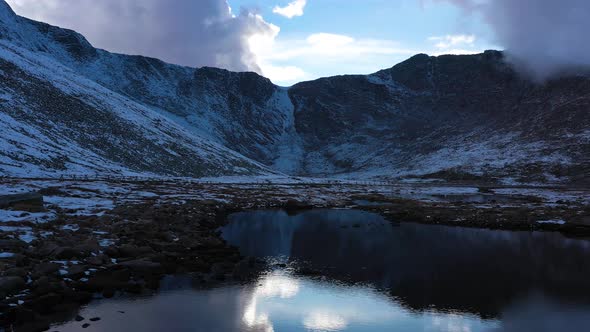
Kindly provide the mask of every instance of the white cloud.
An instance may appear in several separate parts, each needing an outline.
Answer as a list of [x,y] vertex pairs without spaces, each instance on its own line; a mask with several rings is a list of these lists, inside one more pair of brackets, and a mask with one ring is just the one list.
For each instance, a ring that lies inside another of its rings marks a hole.
[[400,47],[397,42],[389,40],[367,39],[356,39],[347,35],[327,33],[315,33],[303,38],[285,40],[276,38],[278,31],[273,35],[260,35],[250,38],[251,51],[255,54],[264,75],[277,84],[286,85],[292,84],[305,79],[314,79],[324,75],[328,75],[360,73],[370,73],[391,65],[400,60],[394,57],[399,56],[406,57],[417,52]]
[[435,43],[434,46],[435,50],[432,55],[453,54],[473,54],[480,53],[483,51],[475,46],[476,39],[477,39],[475,35],[470,35],[460,34],[458,35],[453,35],[437,36],[429,37],[428,41]]
[[292,83],[301,81],[310,77],[310,75],[300,68],[296,66],[276,66],[272,64],[268,63],[261,63],[259,64],[262,69],[263,75],[271,80],[277,84],[282,85],[288,85]]
[[275,42],[275,41],[281,29],[277,25],[270,24],[271,28],[269,33],[263,34],[259,33],[252,36],[248,39],[250,50],[255,56],[258,65],[261,69],[263,75],[278,84],[295,82],[305,78],[307,75],[302,69],[293,65],[274,65],[268,58],[268,54],[272,54]]
[[461,55],[478,54],[483,52],[486,50],[480,49],[447,49],[443,51],[436,51],[431,53],[431,55],[435,56],[446,55]]
[[472,46],[477,38],[473,35],[447,35],[445,36],[438,36],[428,37],[429,41],[437,42],[438,43],[434,46],[439,49],[446,49],[460,45],[465,45]]
[[354,42],[354,38],[344,35],[325,33],[318,33],[310,35],[306,40],[309,44],[321,47],[327,47],[348,45]]
[[304,9],[307,3],[307,0],[295,0],[291,2],[286,6],[282,7],[278,6],[274,6],[273,13],[286,17],[290,19],[296,16],[302,16],[304,13]]
[[320,55],[323,59],[342,60],[346,59],[360,61],[367,61],[357,57],[361,56],[382,55],[411,54],[415,52],[401,47],[398,43],[390,40],[368,39],[355,39],[349,36],[336,34],[322,33],[317,33],[311,35],[304,39],[284,40],[274,43],[272,51],[268,53],[259,55],[261,58],[265,58],[270,60],[281,61],[311,57],[317,61]]

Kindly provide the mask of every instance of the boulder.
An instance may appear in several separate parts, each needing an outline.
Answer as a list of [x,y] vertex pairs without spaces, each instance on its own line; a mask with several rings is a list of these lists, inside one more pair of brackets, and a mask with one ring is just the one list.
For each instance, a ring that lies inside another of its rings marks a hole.
[[54,251],[53,255],[59,259],[64,259],[68,260],[76,258],[84,258],[90,256],[90,252],[89,252],[77,247],[59,247]]
[[159,263],[146,260],[133,260],[120,263],[117,265],[127,268],[133,272],[146,273],[163,273],[163,266]]
[[46,294],[52,291],[52,285],[50,279],[46,276],[42,276],[32,284],[32,288],[34,292],[35,293],[33,294],[40,295]]
[[44,263],[37,264],[33,269],[34,275],[43,276],[50,275],[56,273],[60,270],[61,266],[60,264],[48,262],[44,262]]
[[0,249],[9,250],[15,250],[22,249],[28,247],[28,245],[26,242],[16,239],[0,239]]
[[63,296],[59,294],[55,293],[49,293],[31,300],[28,302],[27,306],[31,308],[35,311],[42,314],[48,314],[54,312],[58,304],[62,303]]
[[98,256],[93,256],[86,259],[86,263],[87,263],[94,266],[101,266],[110,263],[108,256],[104,255],[96,255]]
[[220,247],[224,245],[223,241],[218,238],[211,236],[206,236],[208,237],[201,238],[199,241],[200,244],[205,247]]
[[72,279],[79,279],[85,276],[86,266],[80,265],[72,265],[68,267],[67,273],[65,276]]
[[289,215],[294,215],[298,212],[302,210],[307,210],[312,208],[313,207],[309,204],[293,199],[289,199],[284,203],[283,208]]
[[13,294],[25,288],[26,284],[23,278],[16,276],[8,276],[4,277],[0,277],[0,297],[3,298],[8,295]]
[[93,238],[92,238],[85,241],[81,244],[76,246],[75,248],[81,252],[88,253],[97,252],[101,249],[97,240]]
[[11,268],[7,270],[4,273],[5,276],[15,276],[23,278],[25,278],[27,275],[28,274],[26,269],[22,268]]
[[139,247],[131,245],[124,245],[120,247],[119,246],[118,251],[120,256],[123,257],[140,257],[140,256],[148,254],[152,252],[152,249],[149,247]]
[[38,212],[43,211],[43,195],[36,192],[29,193],[9,195],[0,195],[0,209],[12,208],[17,210],[22,211]]
[[49,242],[45,242],[37,249],[36,254],[41,257],[46,257],[52,255],[59,247],[55,242],[47,241]]

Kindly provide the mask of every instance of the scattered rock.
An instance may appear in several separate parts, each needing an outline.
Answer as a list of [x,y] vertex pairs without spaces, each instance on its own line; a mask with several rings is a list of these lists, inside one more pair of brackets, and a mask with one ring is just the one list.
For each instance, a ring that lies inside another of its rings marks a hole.
[[[199,202],[187,203],[188,207],[142,205],[120,208],[114,216],[103,217],[99,223],[96,218],[83,216],[67,217],[54,223],[34,225],[35,230],[49,234],[30,244],[18,240],[8,239],[0,243],[17,257],[0,263],[1,284],[0,295],[18,292],[27,287],[26,279],[30,278],[28,285],[29,292],[23,305],[16,307],[7,307],[12,312],[21,311],[21,321],[13,314],[0,317],[0,331],[8,323],[29,328],[35,322],[45,327],[44,316],[60,314],[67,310],[76,310],[99,292],[106,298],[114,296],[118,291],[141,294],[147,289],[158,289],[160,279],[165,273],[188,272],[198,272],[203,282],[214,282],[228,278],[245,280],[253,275],[257,265],[249,260],[240,261],[238,249],[228,246],[217,231],[226,218],[215,215],[219,204],[206,206]],[[108,233],[115,243],[126,243],[120,246],[101,247],[96,238],[95,225],[100,225],[100,230]],[[81,226],[78,232],[63,230],[61,225],[72,224]],[[0,311],[4,313],[6,304],[0,302]],[[94,317],[94,321],[98,321],[99,317]],[[56,260],[67,262],[50,262]]]

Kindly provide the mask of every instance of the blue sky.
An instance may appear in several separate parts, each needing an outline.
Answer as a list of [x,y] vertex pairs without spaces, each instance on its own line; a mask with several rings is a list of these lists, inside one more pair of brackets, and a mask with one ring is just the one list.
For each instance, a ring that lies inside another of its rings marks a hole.
[[[447,2],[432,0],[367,0],[361,1],[340,0],[228,0],[235,14],[243,7],[253,9],[267,22],[276,27],[276,33],[272,36],[259,36],[250,41],[264,74],[280,85],[289,85],[299,81],[341,74],[364,74],[390,67],[416,53],[440,54],[451,53],[457,54],[481,52],[486,49],[499,48],[493,44],[492,34],[482,18],[477,15],[465,15],[464,10]],[[286,8],[290,4],[300,16],[284,17],[290,13]],[[285,9],[282,15],[276,12],[277,6]]]

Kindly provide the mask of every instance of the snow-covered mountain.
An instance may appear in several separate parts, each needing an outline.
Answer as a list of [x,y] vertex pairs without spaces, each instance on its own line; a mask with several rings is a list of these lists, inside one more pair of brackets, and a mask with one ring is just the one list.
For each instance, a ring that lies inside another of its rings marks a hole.
[[[268,168],[188,128],[153,106],[136,101],[123,93],[100,83],[95,77],[106,77],[119,71],[125,71],[125,60],[138,65],[136,75],[142,75],[138,64],[152,62],[167,66],[155,60],[116,55],[94,49],[80,34],[16,16],[4,1],[0,1],[0,174],[18,176],[68,174],[154,174],[176,176],[258,175],[273,173]],[[189,69],[170,66],[171,74],[179,75]],[[135,90],[139,95],[145,91]]]
[[536,85],[521,78],[504,62],[502,53],[491,51],[479,55],[430,57],[418,55],[398,65],[371,75],[339,76],[301,83],[289,88],[278,87],[256,73],[237,73],[214,68],[190,68],[168,64],[156,59],[110,53],[93,47],[78,33],[16,16],[4,1],[0,1],[0,173],[10,175],[64,172],[99,172],[146,173],[181,176],[202,176],[280,172],[299,175],[351,177],[429,175],[447,177],[494,176],[527,180],[586,179],[589,173],[590,131],[590,79],[586,76],[571,77]]
[[523,78],[504,62],[504,55],[496,50],[476,55],[451,55],[435,57],[417,55],[391,68],[366,76],[341,76],[300,83],[290,89],[290,95],[296,107],[295,120],[297,132],[305,143],[304,150],[313,157],[303,159],[302,167],[312,172],[351,172],[364,174],[383,175],[432,174],[444,177],[488,177],[515,178],[530,181],[556,180],[560,178],[587,180],[590,168],[590,76],[586,74],[535,84]]

